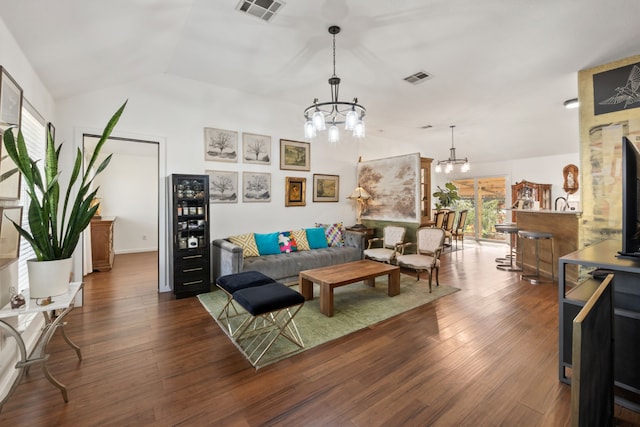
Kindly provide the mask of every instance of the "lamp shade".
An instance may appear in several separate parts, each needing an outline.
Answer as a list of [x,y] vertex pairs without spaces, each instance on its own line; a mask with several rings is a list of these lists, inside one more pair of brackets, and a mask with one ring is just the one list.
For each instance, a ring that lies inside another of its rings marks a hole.
[[356,199],[367,200],[371,198],[371,196],[365,189],[360,186],[358,186],[352,193],[348,198],[351,199]]

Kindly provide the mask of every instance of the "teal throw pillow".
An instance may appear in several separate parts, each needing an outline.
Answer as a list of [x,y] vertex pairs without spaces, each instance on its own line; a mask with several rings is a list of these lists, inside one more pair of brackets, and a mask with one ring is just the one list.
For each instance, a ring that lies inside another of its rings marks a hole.
[[319,227],[317,228],[306,228],[307,239],[309,244],[310,249],[315,249],[324,248],[328,247],[327,238],[326,240],[325,232],[324,228]]
[[280,254],[280,249],[278,241],[278,232],[264,234],[254,233],[256,243],[259,252],[261,256],[265,255],[269,255]]

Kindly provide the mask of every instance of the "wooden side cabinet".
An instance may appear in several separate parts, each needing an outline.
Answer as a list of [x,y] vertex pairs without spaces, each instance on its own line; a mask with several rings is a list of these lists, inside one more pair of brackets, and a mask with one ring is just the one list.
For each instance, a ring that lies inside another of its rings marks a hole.
[[91,239],[92,259],[93,271],[109,271],[112,269],[114,260],[113,241],[113,234],[115,219],[115,217],[107,218],[106,216],[99,219],[93,219],[91,222]]

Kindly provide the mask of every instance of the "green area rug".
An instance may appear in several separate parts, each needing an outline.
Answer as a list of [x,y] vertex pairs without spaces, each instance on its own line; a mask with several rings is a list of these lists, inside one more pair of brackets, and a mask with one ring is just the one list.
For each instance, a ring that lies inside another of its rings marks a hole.
[[[392,297],[387,296],[387,276],[377,278],[375,288],[370,287],[361,282],[336,288],[334,292],[334,317],[327,317],[319,312],[319,287],[314,284],[314,300],[306,302],[294,320],[304,342],[305,348],[301,349],[282,337],[278,338],[274,345],[259,363],[258,368],[262,367],[377,323],[460,290],[440,283],[440,287],[433,285],[433,292],[429,294],[428,281],[422,279],[418,281],[413,277],[401,274],[401,291],[399,295]],[[216,318],[226,301],[226,296],[221,290],[198,295],[199,300],[220,326],[228,335],[227,325],[222,325]],[[291,288],[298,290],[298,285]]]

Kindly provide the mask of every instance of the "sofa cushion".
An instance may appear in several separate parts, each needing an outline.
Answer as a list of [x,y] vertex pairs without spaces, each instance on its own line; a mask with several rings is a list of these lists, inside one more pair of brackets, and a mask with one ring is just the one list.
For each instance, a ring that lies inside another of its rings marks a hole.
[[283,254],[246,258],[243,264],[243,271],[251,270],[258,271],[278,281],[287,280],[297,280],[300,271],[360,260],[361,258],[361,248],[346,247],[332,248],[328,247],[306,251],[299,251],[287,254]]
[[316,227],[323,227],[325,231],[325,234],[329,247],[339,247],[344,246],[344,228],[342,223],[328,224],[322,224],[316,223]]
[[231,236],[227,239],[231,242],[239,246],[243,249],[243,258],[260,256],[260,254],[253,233],[242,234],[242,235]]
[[297,251],[297,243],[295,238],[291,231],[286,231],[278,233],[278,238],[279,248],[281,253],[289,253]]
[[269,255],[280,254],[280,248],[278,242],[278,232],[263,234],[258,233],[254,233],[254,235],[259,252],[260,256]]
[[328,244],[325,234],[324,228],[306,228],[307,239],[309,244],[310,249],[327,248]]
[[300,251],[310,250],[310,246],[308,241],[306,232],[303,228],[299,230],[293,230],[292,232],[297,244],[297,250]]

